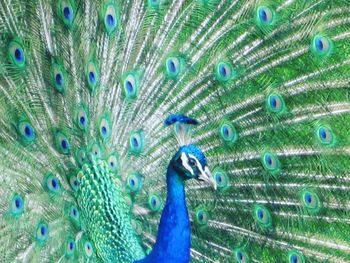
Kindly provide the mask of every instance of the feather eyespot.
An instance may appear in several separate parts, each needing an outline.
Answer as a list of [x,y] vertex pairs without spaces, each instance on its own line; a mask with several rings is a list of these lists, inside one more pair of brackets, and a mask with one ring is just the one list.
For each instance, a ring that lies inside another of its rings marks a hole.
[[320,125],[317,129],[317,133],[316,131],[318,141],[321,143],[321,144],[330,146],[334,144],[334,135],[332,129],[326,126]]
[[207,211],[203,209],[199,208],[201,209],[197,209],[195,216],[196,214],[196,223],[199,225],[204,226],[208,224],[209,220],[209,215]]
[[69,216],[73,221],[78,221],[79,219],[79,211],[77,207],[73,205],[73,206],[70,207]]
[[100,131],[100,135],[103,140],[106,141],[110,138],[111,132],[111,124],[109,114],[106,113],[101,117],[99,127]]
[[229,186],[229,181],[227,173],[223,170],[219,168],[215,168],[213,172],[213,176],[215,179],[218,189],[224,190],[225,189]]
[[292,263],[304,263],[305,261],[304,256],[299,252],[295,250],[291,250],[291,252],[290,250],[287,256],[287,262]]
[[72,239],[71,239],[67,242],[66,249],[66,255],[69,257],[73,256],[75,249],[75,241]]
[[304,189],[301,193],[301,194],[300,198],[302,206],[309,212],[312,213],[317,213],[321,208],[321,202],[318,195],[313,191],[308,189]]
[[92,144],[90,148],[90,151],[95,158],[101,158],[102,156],[102,151],[100,145],[96,142]]
[[67,27],[71,27],[73,23],[75,15],[74,6],[74,1],[70,0],[61,0],[59,4],[59,10],[61,18],[63,22]]
[[81,129],[83,131],[87,131],[89,124],[89,117],[87,113],[87,110],[84,104],[82,104],[77,108],[76,113],[76,123],[80,130]]
[[157,195],[153,194],[149,196],[148,201],[149,208],[154,212],[156,212],[160,211],[161,207],[161,203],[160,199]]
[[92,91],[94,91],[97,87],[99,83],[99,78],[100,78],[99,74],[99,70],[97,65],[93,61],[89,61],[87,66],[86,77],[89,89]]
[[117,18],[117,14],[115,6],[112,4],[110,3],[106,5],[105,4],[103,14],[104,19],[103,19],[105,31],[106,31],[108,35],[110,35],[116,30],[118,23]]
[[118,172],[119,166],[118,154],[116,153],[114,153],[110,155],[107,160],[108,165],[109,169],[113,172]]
[[139,86],[139,80],[137,75],[132,73],[128,73],[125,78],[123,83],[124,89],[124,94],[127,99],[134,99],[137,97]]
[[238,137],[238,134],[236,128],[230,123],[232,122],[225,121],[221,123],[219,133],[222,140],[227,143],[232,143],[236,141]]
[[18,123],[18,125],[17,129],[23,143],[23,144],[27,145],[31,143],[35,140],[36,136],[36,134],[33,127],[28,121],[24,120]]
[[241,263],[245,263],[249,262],[247,254],[241,249],[239,248],[237,249],[235,249],[234,252],[233,251],[235,261]]
[[93,254],[93,247],[91,242],[87,241],[84,243],[84,247],[85,255],[89,258],[91,258]]
[[12,64],[21,69],[25,67],[26,63],[26,56],[22,43],[19,39],[14,39],[9,43],[8,50],[9,54],[9,58],[12,63]]
[[20,217],[22,214],[24,210],[24,201],[23,197],[15,193],[11,200],[11,214],[15,217]]
[[277,113],[282,113],[285,109],[285,103],[283,99],[279,94],[273,93],[267,97],[267,102],[266,100],[267,107],[270,112]]
[[264,6],[259,6],[257,10],[257,18],[260,24],[265,25],[271,25],[273,22],[274,17],[274,13],[272,9],[268,7]]
[[36,239],[39,243],[39,244],[43,245],[47,240],[49,236],[49,228],[47,224],[43,222],[41,222],[37,225],[36,232]]
[[57,64],[53,64],[51,71],[52,81],[55,88],[58,92],[63,93],[65,89],[66,85],[66,74],[61,65]]
[[55,194],[59,194],[61,189],[61,187],[59,179],[51,173],[48,173],[46,176],[44,186],[45,184],[46,188],[50,193]]
[[271,214],[267,208],[261,205],[255,205],[254,208],[253,212],[254,218],[258,225],[263,228],[267,228],[271,226],[272,224]]
[[69,154],[70,152],[70,147],[71,149],[68,139],[64,133],[60,131],[57,131],[55,135],[55,139],[56,147],[57,151],[62,154]]
[[311,48],[314,54],[319,55],[317,56],[323,57],[327,56],[331,53],[332,47],[332,42],[328,37],[320,35],[316,35],[313,39],[312,41]]
[[183,63],[181,58],[176,56],[171,56],[166,59],[166,73],[169,78],[175,78],[181,74],[182,68],[183,67],[182,65]]
[[87,160],[87,158],[86,153],[84,149],[78,149],[75,154],[76,160],[78,162],[79,166],[82,166]]
[[148,5],[153,8],[156,8],[160,6],[160,2],[162,1],[158,0],[148,0]]
[[126,179],[126,185],[130,192],[136,193],[140,191],[142,187],[142,181],[141,177],[139,173],[134,172],[134,173],[129,174]]
[[76,176],[74,176],[76,175],[72,176],[69,178],[69,182],[71,187],[73,190],[73,191],[77,191],[79,186],[79,182]]
[[235,77],[236,73],[234,70],[232,65],[230,64],[232,63],[224,62],[220,62],[216,65],[215,76],[216,74],[216,79],[221,82],[225,82],[230,80]]
[[279,160],[276,155],[273,154],[269,152],[267,152],[262,155],[262,163],[265,170],[273,174],[275,174],[279,172],[280,170],[280,164]]
[[143,132],[139,130],[139,131],[132,132],[129,138],[129,152],[136,155],[142,153],[144,148],[144,144],[145,142]]

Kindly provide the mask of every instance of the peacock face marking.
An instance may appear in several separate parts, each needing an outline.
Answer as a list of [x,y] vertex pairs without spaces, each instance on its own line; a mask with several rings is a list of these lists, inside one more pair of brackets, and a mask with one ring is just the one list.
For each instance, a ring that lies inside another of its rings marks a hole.
[[199,180],[208,182],[211,185],[216,189],[216,182],[209,169],[207,165],[207,161],[205,156],[201,150],[196,146],[191,144],[180,147],[174,158],[175,160],[174,164],[176,169],[183,175],[185,180],[193,178]]

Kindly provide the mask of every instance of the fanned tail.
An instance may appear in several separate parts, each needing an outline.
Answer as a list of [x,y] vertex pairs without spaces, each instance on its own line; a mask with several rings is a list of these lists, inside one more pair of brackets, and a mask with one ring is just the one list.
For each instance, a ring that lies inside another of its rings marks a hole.
[[[219,189],[215,192],[198,182],[188,182],[186,192],[192,232],[191,262],[350,262],[349,220],[350,120],[349,88],[350,84],[350,8],[345,0],[319,1],[276,1],[262,0],[226,1],[214,0],[176,1],[160,0],[112,1],[52,0],[8,1],[1,0],[0,8],[0,262],[62,262],[111,261],[118,257],[130,262],[150,252],[154,244],[166,193],[165,171],[171,156],[177,148],[172,129],[164,128],[164,120],[172,113],[180,113],[165,121],[170,125],[184,114],[192,118],[183,121],[197,125],[192,130],[192,141],[205,152]],[[100,168],[114,185],[105,192],[100,191],[99,185],[84,188],[88,197],[83,201],[79,195],[82,171],[89,177],[88,184],[94,184]],[[108,249],[99,245],[95,234],[120,223],[130,236],[125,237],[116,229],[108,240],[118,240]],[[121,209],[125,221],[108,224]],[[92,217],[106,224],[91,231]],[[111,196],[118,196],[118,202],[107,202]]]

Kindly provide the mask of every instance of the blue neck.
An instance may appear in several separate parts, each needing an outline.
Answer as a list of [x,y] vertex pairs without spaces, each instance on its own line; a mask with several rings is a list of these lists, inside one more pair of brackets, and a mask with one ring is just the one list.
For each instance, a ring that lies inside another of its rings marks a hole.
[[184,186],[184,181],[180,175],[174,170],[171,162],[167,171],[167,196],[166,203],[160,221],[156,242],[150,254],[145,259],[140,261],[140,263],[149,263],[147,262],[158,263],[166,262],[169,263],[188,263],[190,259],[190,226],[186,202]]

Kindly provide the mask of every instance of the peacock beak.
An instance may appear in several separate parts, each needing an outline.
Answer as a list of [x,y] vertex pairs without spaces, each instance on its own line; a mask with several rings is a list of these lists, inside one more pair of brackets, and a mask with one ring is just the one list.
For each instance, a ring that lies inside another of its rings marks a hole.
[[206,165],[204,169],[205,170],[202,170],[200,174],[198,179],[204,181],[208,183],[216,190],[217,188],[216,180],[213,177],[208,167]]

